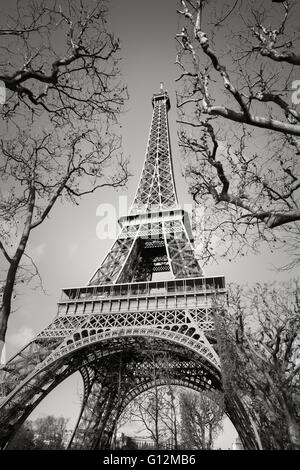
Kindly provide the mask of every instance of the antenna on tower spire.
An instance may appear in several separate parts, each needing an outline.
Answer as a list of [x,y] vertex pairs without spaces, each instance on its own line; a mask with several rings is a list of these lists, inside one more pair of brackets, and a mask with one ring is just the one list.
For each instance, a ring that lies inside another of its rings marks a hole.
[[160,82],[160,91],[163,92],[164,90],[164,82]]

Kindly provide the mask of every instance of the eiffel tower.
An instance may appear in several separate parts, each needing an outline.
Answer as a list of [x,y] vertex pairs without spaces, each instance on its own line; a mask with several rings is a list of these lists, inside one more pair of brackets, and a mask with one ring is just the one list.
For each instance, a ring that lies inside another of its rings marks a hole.
[[[111,449],[112,438],[117,421],[128,404],[141,393],[153,387],[153,360],[160,371],[158,384],[170,383],[200,391],[207,390],[222,390],[220,362],[217,352],[214,321],[216,299],[224,300],[226,293],[224,276],[205,277],[194,252],[192,233],[188,215],[178,204],[173,173],[168,122],[170,102],[167,92],[162,87],[152,98],[153,113],[144,165],[136,194],[129,214],[119,219],[121,230],[111,249],[85,287],[63,289],[56,316],[52,323],[2,367],[1,374],[2,400],[0,404],[0,443],[3,449],[20,426],[39,403],[59,384],[77,370],[81,373],[84,386],[81,411],[68,447],[72,449]],[[255,449],[256,445],[249,437],[247,419],[241,410],[229,403],[227,412],[239,433],[244,446]],[[155,273],[168,272],[168,280],[155,280]],[[161,361],[163,353],[168,361]]]

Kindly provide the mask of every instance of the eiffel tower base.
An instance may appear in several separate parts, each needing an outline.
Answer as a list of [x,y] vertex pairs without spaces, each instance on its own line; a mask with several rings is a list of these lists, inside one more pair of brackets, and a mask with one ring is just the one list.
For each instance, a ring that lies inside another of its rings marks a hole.
[[[140,394],[156,385],[169,385],[182,386],[198,391],[216,390],[223,391],[220,369],[214,346],[214,333],[212,327],[212,308],[204,305],[203,291],[197,295],[194,291],[191,295],[202,299],[202,309],[189,309],[188,316],[184,309],[172,310],[145,311],[132,314],[114,314],[98,316],[97,319],[112,325],[106,329],[102,328],[95,329],[95,317],[91,315],[84,325],[62,341],[54,337],[62,326],[61,319],[57,319],[2,369],[2,383],[6,384],[7,389],[1,405],[0,428],[0,446],[4,448],[23,422],[41,401],[58,385],[76,371],[80,372],[83,380],[84,388],[81,411],[71,439],[68,446],[69,449],[110,449],[116,424],[121,414],[129,403]],[[235,426],[246,449],[259,448],[255,432],[244,407],[235,397],[226,397],[226,412]],[[193,320],[193,312],[198,320]]]

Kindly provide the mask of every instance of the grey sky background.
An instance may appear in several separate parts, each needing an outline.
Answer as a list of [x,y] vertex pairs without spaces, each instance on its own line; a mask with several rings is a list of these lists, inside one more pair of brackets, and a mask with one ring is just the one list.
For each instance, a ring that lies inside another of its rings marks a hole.
[[[182,205],[191,202],[185,181],[181,175],[184,165],[177,143],[177,136],[175,94],[175,80],[179,72],[174,63],[176,56],[176,43],[174,38],[178,27],[178,16],[176,12],[177,0],[110,0],[111,28],[121,40],[122,69],[123,79],[127,85],[130,97],[126,112],[121,119],[123,143],[123,153],[130,156],[130,170],[133,175],[129,180],[128,189],[117,192],[111,189],[102,190],[83,198],[79,206],[65,205],[56,205],[48,220],[32,233],[29,252],[38,266],[48,295],[27,287],[21,291],[15,302],[15,311],[10,318],[7,340],[7,351],[9,356],[23,346],[56,316],[56,305],[62,287],[85,285],[112,244],[112,240],[99,240],[95,231],[100,218],[96,215],[97,208],[100,204],[109,203],[118,208],[118,197],[125,194],[131,204],[140,175],[144,158],[152,112],[151,99],[153,93],[159,90],[160,82],[163,81],[170,95],[171,107],[169,118],[175,177],[179,201]],[[205,268],[206,274],[225,274],[227,282],[235,281],[243,283],[259,281],[283,280],[300,274],[297,270],[289,273],[277,271],[276,267],[284,262],[286,254],[278,251],[274,253],[266,252],[259,255],[246,256],[235,262],[222,260]],[[33,414],[32,418],[48,413],[63,414],[71,418],[70,424],[75,422],[79,407],[80,380],[77,375],[70,378],[49,395]],[[225,448],[231,445],[234,434],[230,430],[228,439],[222,440]],[[7,8],[13,2],[1,1],[1,8]]]

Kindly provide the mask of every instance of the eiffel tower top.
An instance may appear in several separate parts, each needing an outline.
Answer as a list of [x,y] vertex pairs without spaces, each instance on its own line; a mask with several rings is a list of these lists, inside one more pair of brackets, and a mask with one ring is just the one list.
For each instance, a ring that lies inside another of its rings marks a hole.
[[174,209],[178,209],[178,204],[173,172],[171,151],[168,120],[168,112],[170,108],[170,102],[168,94],[164,89],[163,83],[161,83],[159,92],[154,94],[152,98],[153,113],[144,164],[137,191],[129,214],[136,214]]

